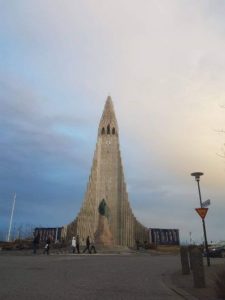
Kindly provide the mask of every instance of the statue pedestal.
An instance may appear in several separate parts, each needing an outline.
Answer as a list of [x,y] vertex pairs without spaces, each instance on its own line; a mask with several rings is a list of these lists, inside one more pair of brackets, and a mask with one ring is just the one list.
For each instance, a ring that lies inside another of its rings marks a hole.
[[110,232],[109,224],[108,220],[106,216],[100,214],[99,217],[98,227],[96,232],[95,235],[95,244],[98,245],[103,246],[110,247],[114,245],[114,243],[111,231]]

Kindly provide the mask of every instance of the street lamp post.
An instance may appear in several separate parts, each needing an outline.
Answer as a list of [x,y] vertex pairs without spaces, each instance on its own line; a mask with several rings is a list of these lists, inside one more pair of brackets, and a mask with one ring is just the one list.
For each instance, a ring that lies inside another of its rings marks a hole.
[[[200,176],[205,175],[201,172],[195,172],[190,174],[192,175],[190,176],[194,176],[196,181],[197,181],[198,191],[199,195],[200,205],[201,209],[203,207],[202,202],[200,187]],[[205,246],[206,250],[207,260],[207,265],[210,266],[210,262],[208,246],[206,231],[205,222],[204,218],[202,218],[203,229],[204,237]]]

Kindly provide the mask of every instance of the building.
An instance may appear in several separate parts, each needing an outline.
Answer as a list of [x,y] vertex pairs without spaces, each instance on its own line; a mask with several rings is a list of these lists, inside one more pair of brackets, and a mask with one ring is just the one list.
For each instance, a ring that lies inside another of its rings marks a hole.
[[52,242],[56,242],[61,241],[62,235],[62,233],[63,227],[49,227],[45,228],[41,227],[36,227],[34,231],[35,236],[37,236],[37,234],[39,234],[40,240],[40,242],[45,242],[49,236],[51,238]]
[[166,229],[154,228],[150,228],[149,231],[149,241],[152,243],[159,245],[178,245],[180,244],[179,235],[179,230],[177,229]]
[[87,236],[95,240],[96,244],[101,244],[105,246],[120,245],[125,246],[134,246],[137,239],[141,242],[148,241],[149,236],[148,229],[138,222],[133,213],[129,203],[128,196],[121,158],[119,142],[119,130],[111,98],[108,96],[100,122],[98,130],[96,149],[94,155],[92,167],[86,192],[81,209],[78,215],[74,221],[64,228],[65,235],[68,240],[73,236],[79,234],[81,240],[85,240]]

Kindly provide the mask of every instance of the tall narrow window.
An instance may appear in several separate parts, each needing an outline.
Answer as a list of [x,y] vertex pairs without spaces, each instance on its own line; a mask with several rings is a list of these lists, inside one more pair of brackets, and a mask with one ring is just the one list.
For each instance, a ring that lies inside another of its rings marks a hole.
[[112,129],[112,133],[114,136],[115,132],[115,128]]
[[102,136],[104,133],[105,135],[105,128],[103,127],[101,131]]
[[108,125],[107,128],[107,134],[110,134],[110,125]]

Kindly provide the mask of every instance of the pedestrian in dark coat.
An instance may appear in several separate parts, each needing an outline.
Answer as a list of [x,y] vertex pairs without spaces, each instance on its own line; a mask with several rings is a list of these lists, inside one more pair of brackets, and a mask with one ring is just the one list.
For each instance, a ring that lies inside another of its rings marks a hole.
[[84,250],[83,251],[84,254],[88,249],[88,253],[90,253],[90,241],[89,236],[87,236],[86,241],[86,246]]
[[76,240],[76,247],[78,255],[80,252],[80,247],[79,249],[80,243],[80,239],[78,234],[77,233]]
[[94,238],[92,241],[91,239],[90,246],[90,252],[91,254],[93,249],[94,253],[97,253],[96,250],[94,243]]

